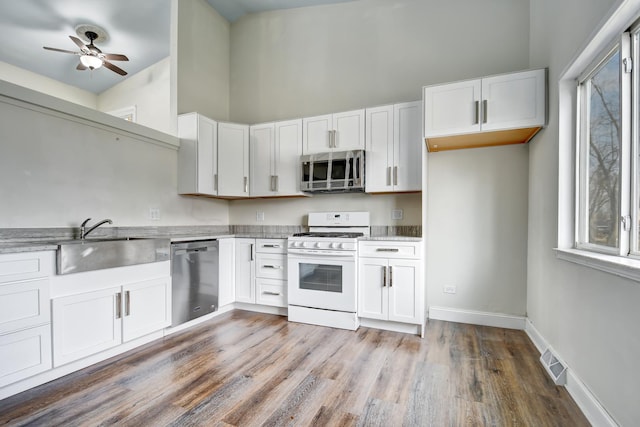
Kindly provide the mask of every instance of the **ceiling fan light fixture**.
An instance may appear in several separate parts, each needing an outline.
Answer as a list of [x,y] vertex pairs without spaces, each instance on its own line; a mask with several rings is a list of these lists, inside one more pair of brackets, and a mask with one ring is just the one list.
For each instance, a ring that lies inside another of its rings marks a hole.
[[86,67],[90,69],[96,69],[100,68],[103,64],[102,60],[99,57],[90,55],[81,55],[80,58],[81,63]]

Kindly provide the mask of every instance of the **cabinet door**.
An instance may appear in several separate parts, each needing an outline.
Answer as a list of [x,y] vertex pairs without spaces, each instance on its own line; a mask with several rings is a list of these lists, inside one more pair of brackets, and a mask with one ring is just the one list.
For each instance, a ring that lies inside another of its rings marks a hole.
[[359,258],[359,287],[358,291],[359,295],[359,302],[358,317],[387,320],[388,314],[387,306],[388,308],[387,273],[387,259],[363,258]]
[[42,326],[21,330],[10,334],[0,335],[0,378],[0,387],[24,379],[28,377],[52,368],[51,355],[51,334],[50,323]]
[[337,113],[333,115],[333,128],[335,132],[333,151],[342,151],[360,149],[365,149],[365,110],[357,110],[347,112]]
[[394,132],[394,107],[390,105],[373,108],[366,109],[366,154],[365,158],[366,164],[366,192],[388,192],[393,190],[393,185],[392,180],[394,148],[393,144]]
[[239,238],[235,240],[235,290],[237,302],[256,303],[255,294],[255,274],[254,270],[255,258],[255,239],[249,239]]
[[500,130],[543,126],[545,122],[545,95],[546,75],[545,70],[541,69],[495,76],[482,79],[483,122],[482,131]]
[[116,346],[120,344],[122,339],[122,309],[120,287],[119,287],[52,299],[53,354],[55,367]]
[[178,116],[178,135],[181,140],[178,157],[178,194],[194,194],[217,195],[217,122],[195,113],[190,113]]
[[309,154],[327,152],[331,150],[330,141],[330,130],[333,130],[332,115],[324,115],[303,119],[303,154]]
[[162,329],[171,325],[171,279],[168,277],[123,285],[123,341],[128,341]]
[[275,124],[263,124],[250,127],[250,174],[251,178],[250,191],[251,196],[267,196],[272,194],[275,190],[275,143]]
[[249,195],[249,126],[230,123],[218,123],[218,196],[233,197],[241,197]]
[[424,87],[424,137],[430,137],[478,132],[481,130],[480,117],[481,80],[473,80],[434,86]]
[[422,187],[422,146],[423,142],[421,132],[422,108],[422,102],[415,102],[398,104],[394,105],[393,166],[392,175],[394,191],[404,192],[409,191],[420,191]]
[[235,301],[235,270],[234,266],[235,262],[235,258],[234,249],[235,247],[233,238],[227,238],[219,240],[219,306],[222,307]]
[[274,185],[276,195],[281,196],[299,195],[303,193],[300,190],[301,168],[300,156],[302,155],[302,119],[280,122],[275,124],[276,141],[274,157],[275,158]]
[[0,283],[0,334],[13,331],[24,328],[50,322],[49,278],[16,282]]
[[389,307],[388,320],[416,324],[422,324],[422,319],[421,308],[423,304],[420,262],[419,260],[389,260],[389,282],[388,290],[389,294],[388,301]]

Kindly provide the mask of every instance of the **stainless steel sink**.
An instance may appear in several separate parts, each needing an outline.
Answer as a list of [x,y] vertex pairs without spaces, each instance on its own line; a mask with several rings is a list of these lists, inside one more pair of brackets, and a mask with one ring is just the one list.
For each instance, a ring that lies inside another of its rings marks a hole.
[[170,239],[156,238],[118,238],[116,239],[95,239],[73,240],[54,242],[58,244],[57,257],[57,274],[61,275],[110,268],[170,260]]

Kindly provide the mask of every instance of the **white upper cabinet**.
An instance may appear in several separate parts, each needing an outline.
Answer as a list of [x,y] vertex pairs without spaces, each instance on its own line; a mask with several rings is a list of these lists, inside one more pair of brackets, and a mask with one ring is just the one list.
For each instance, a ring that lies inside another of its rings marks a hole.
[[250,126],[250,195],[255,197],[272,196],[281,196],[302,195],[299,188],[300,164],[300,157],[302,153],[302,119]]
[[217,122],[196,113],[181,114],[178,118],[178,135],[181,140],[178,156],[178,194],[197,194],[213,196],[217,195],[217,164]]
[[219,122],[218,125],[218,190],[217,195],[223,197],[249,197],[249,126],[240,124]]
[[430,151],[440,151],[444,150],[521,143],[529,141],[546,122],[546,69],[540,69],[500,75],[460,82],[425,87],[423,91],[424,111],[424,136]]
[[421,133],[422,103],[418,101],[366,109],[366,192],[398,192],[421,191],[422,138]]
[[345,151],[365,148],[365,110],[355,110],[341,113],[305,118],[303,120],[303,154],[309,154],[333,151]]
[[425,137],[438,136],[477,132],[481,131],[480,122],[481,79],[428,87],[424,89],[425,127]]

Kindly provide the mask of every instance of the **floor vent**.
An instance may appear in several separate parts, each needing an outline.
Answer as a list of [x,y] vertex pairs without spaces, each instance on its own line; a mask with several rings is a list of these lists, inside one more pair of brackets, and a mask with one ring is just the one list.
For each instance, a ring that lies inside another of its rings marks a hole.
[[566,366],[553,354],[548,347],[543,353],[540,360],[543,365],[548,373],[551,377],[556,385],[566,385]]

